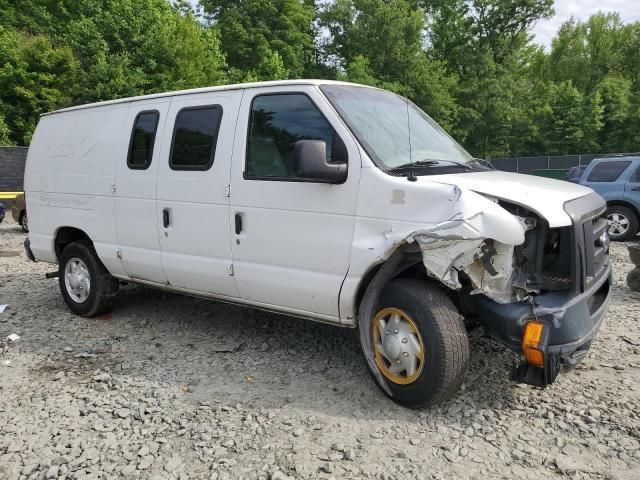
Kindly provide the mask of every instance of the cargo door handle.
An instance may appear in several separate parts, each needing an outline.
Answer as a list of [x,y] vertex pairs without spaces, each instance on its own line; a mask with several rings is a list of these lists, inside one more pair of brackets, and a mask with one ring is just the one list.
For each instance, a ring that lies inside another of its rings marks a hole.
[[242,231],[242,216],[240,213],[236,213],[235,216],[235,231],[236,235],[239,235]]
[[170,212],[168,208],[164,208],[163,211],[163,224],[164,228],[168,228],[170,224]]
[[640,187],[635,187],[630,190],[634,191],[640,191]]

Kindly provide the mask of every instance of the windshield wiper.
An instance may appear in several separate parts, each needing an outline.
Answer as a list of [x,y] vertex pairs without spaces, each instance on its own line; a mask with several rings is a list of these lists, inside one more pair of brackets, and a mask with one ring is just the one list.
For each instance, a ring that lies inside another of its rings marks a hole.
[[440,162],[439,161],[433,160],[420,160],[422,161],[409,162],[396,166],[388,168],[387,171],[390,172],[419,167],[426,167],[436,165]]
[[496,170],[495,166],[489,161],[485,159],[478,158],[474,158],[470,161],[480,166],[489,170]]
[[443,159],[441,160],[425,159],[419,161],[409,162],[396,166],[387,169],[387,172],[395,172],[405,170],[410,170],[414,168],[429,167],[440,165],[443,161],[444,162],[463,168],[470,170],[473,168],[467,164]]

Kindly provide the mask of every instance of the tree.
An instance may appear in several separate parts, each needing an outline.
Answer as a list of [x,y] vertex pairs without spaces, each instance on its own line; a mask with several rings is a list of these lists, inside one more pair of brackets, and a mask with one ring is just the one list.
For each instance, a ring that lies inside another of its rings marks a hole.
[[[266,71],[268,77],[279,76],[286,72],[288,76],[302,77],[311,66],[314,60],[314,43],[315,33],[312,25],[315,15],[314,2],[295,0],[245,0],[241,2],[230,0],[202,0],[201,2],[210,20],[219,29],[222,48],[226,52],[229,66],[237,71],[252,72],[252,77],[259,75],[261,71]],[[281,60],[282,67],[269,66],[278,56]]]
[[598,141],[601,150],[605,152],[633,151],[635,146],[633,140],[635,132],[630,127],[630,118],[638,115],[632,111],[633,85],[631,81],[623,77],[610,75],[597,85],[596,91],[601,99],[603,107],[603,126]]
[[74,85],[77,78],[79,65],[71,50],[67,47],[55,47],[48,38],[41,35],[31,36],[25,33],[0,28],[0,102],[4,125],[9,128],[10,134],[4,133],[4,143],[15,143],[27,146],[41,113],[68,105],[70,101],[69,86]]
[[557,35],[553,40],[551,53],[548,58],[549,74],[550,79],[557,82],[570,81],[585,94],[591,94],[610,72],[620,71],[623,63],[621,44],[623,33],[623,26],[618,14],[607,14],[599,13],[591,16],[586,22],[577,21],[572,19],[562,25]]
[[[9,145],[11,144],[10,136],[10,132],[9,128],[4,119],[3,115],[0,112],[0,146]],[[2,107],[0,104],[0,108]]]
[[179,3],[177,11],[166,0],[52,0],[8,2],[0,0],[0,20],[7,26],[0,47],[1,85],[7,89],[0,94],[6,105],[5,120],[11,131],[12,141],[25,142],[29,139],[38,115],[42,112],[69,105],[157,92],[214,85],[226,82],[226,66],[217,29],[205,25]]
[[334,59],[339,69],[344,71],[343,77],[348,80],[378,85],[408,97],[446,127],[451,127],[455,121],[457,109],[452,93],[456,83],[456,77],[446,73],[442,62],[432,59],[424,48],[423,39],[425,24],[425,12],[407,0],[337,0],[326,5],[320,16],[321,25],[328,30],[330,37],[323,47],[325,56]]
[[419,2],[425,6],[429,16],[428,38],[431,45],[432,56],[440,60],[448,72],[459,76],[459,85],[455,92],[455,103],[460,106],[460,114],[454,129],[456,136],[470,151],[479,156],[505,156],[517,152],[526,152],[531,138],[535,134],[536,126],[531,117],[535,102],[530,93],[539,80],[535,79],[533,69],[544,55],[541,49],[532,45],[528,30],[534,22],[552,15],[552,0],[432,0]]
[[536,114],[541,134],[537,146],[539,150],[547,154],[557,155],[596,151],[598,147],[597,139],[603,124],[603,107],[598,93],[588,96],[583,95],[570,81],[556,83],[549,83],[546,87],[546,96],[547,100],[542,107]]

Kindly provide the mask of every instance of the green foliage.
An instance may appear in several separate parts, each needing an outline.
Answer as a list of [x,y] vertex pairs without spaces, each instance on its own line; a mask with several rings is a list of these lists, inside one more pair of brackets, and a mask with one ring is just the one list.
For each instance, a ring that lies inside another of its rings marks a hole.
[[546,101],[540,110],[536,114],[541,136],[538,140],[540,148],[544,148],[547,154],[568,154],[576,152],[594,151],[597,147],[597,135],[603,124],[603,108],[599,94],[585,97],[570,81],[556,83],[549,83],[546,87]]
[[183,5],[179,7],[182,15],[164,0],[51,0],[11,2],[0,0],[0,25],[7,25],[0,32],[0,99],[4,105],[4,118],[11,132],[9,138],[12,142],[28,144],[40,113],[69,105],[156,92],[219,84],[226,82],[226,63],[221,51],[218,31],[199,22]]
[[0,145],[10,145],[11,143],[10,136],[10,132],[9,128],[4,119],[3,115],[0,112]]
[[350,81],[380,86],[410,98],[445,127],[452,127],[459,111],[453,96],[456,84],[456,75],[447,73],[443,63],[430,57],[424,46],[425,11],[406,0],[337,0],[326,5],[320,15],[321,23],[331,35],[331,41],[325,45],[325,51],[329,57],[335,58],[345,73],[342,77]]
[[201,4],[215,26],[219,28],[223,50],[227,53],[228,64],[235,69],[249,73],[249,78],[263,79],[261,72],[265,72],[268,79],[303,76],[312,63],[315,35],[312,24],[315,14],[314,3],[297,0],[245,0],[241,1],[225,0],[202,0]]
[[476,156],[498,156],[640,150],[640,22],[624,24],[618,14],[597,14],[585,21],[568,20],[561,28],[548,51],[532,42],[531,25],[553,14],[553,0],[205,0],[195,9],[189,0],[0,0],[0,144],[28,144],[41,112],[75,104],[163,91],[228,83],[307,77],[339,79],[385,88],[408,97],[450,131]]
[[13,30],[7,30],[0,27],[0,106],[2,104],[3,124],[7,126],[11,133],[6,135],[4,143],[28,144],[41,112],[57,109],[70,103],[69,86],[74,84],[78,74],[78,63],[69,47],[55,47],[48,37],[40,35],[33,36]]

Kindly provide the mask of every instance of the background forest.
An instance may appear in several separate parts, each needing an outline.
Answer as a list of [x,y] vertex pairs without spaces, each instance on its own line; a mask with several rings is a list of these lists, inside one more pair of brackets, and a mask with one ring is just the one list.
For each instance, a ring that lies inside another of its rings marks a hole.
[[554,0],[260,0],[226,1],[202,0],[196,11],[187,0],[170,3],[166,0],[0,0],[0,145],[28,145],[40,113],[75,104],[178,89],[248,81],[294,78],[319,78],[340,79],[384,87],[407,96],[438,121],[476,156],[485,157],[536,154],[557,154],[640,151],[640,22],[623,24],[616,14],[596,14],[585,22],[571,21],[564,23],[547,51],[532,41],[531,28],[537,20],[552,16]]

